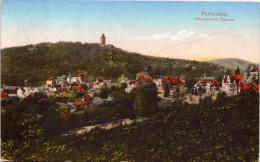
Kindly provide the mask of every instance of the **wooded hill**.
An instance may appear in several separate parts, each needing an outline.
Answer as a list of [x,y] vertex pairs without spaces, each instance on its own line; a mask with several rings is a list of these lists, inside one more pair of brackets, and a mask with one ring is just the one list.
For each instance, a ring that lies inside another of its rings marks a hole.
[[102,48],[99,44],[94,44],[75,42],[58,42],[56,43],[40,43],[40,44],[17,47],[6,48],[1,50],[2,57],[1,61],[2,65],[2,85],[7,85],[24,86],[24,81],[27,80],[30,86],[39,86],[43,84],[49,76],[55,77],[70,74],[76,74],[79,72],[86,72],[89,76],[98,77],[102,77],[106,79],[117,79],[121,76],[125,76],[131,79],[135,79],[137,73],[144,71],[147,71],[151,76],[156,78],[158,77],[167,76],[178,77],[185,76],[188,84],[194,82],[197,77],[201,77],[205,73],[210,76],[215,76],[219,81],[225,73],[231,73],[230,69],[225,70],[223,67],[209,63],[203,62],[164,58],[147,56],[135,53],[125,51],[110,45]]

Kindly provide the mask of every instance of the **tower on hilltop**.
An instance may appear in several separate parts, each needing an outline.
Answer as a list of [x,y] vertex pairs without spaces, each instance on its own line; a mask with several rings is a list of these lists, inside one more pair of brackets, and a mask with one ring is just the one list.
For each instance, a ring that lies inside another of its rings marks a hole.
[[103,33],[100,39],[100,45],[103,46],[104,46],[106,42],[106,38],[104,34]]

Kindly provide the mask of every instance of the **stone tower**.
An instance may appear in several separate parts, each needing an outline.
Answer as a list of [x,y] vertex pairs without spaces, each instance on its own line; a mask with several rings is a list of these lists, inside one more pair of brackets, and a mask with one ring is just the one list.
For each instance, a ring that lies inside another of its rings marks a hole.
[[106,39],[105,35],[103,33],[100,39],[100,45],[103,46],[105,45]]

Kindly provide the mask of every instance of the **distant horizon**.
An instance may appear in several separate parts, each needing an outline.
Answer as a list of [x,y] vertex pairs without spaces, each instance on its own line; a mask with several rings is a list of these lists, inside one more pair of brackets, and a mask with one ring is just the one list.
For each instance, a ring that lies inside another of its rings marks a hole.
[[29,0],[15,1],[2,0],[1,39],[1,48],[20,46],[45,42],[57,42],[61,41],[98,43],[103,32],[107,39],[107,43],[128,51],[139,53],[144,55],[202,61],[228,57],[233,58],[238,58],[252,62],[259,62],[260,43],[259,38],[260,31],[259,30],[259,3],[255,2],[206,2],[148,1],[59,1],[52,0],[48,1],[33,1]]

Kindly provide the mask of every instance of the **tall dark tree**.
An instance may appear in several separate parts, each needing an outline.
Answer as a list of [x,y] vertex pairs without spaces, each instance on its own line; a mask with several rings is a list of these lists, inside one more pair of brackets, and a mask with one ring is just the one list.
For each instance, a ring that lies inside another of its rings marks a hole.
[[170,90],[167,83],[166,85],[165,83],[164,96],[164,97],[168,97],[170,92]]
[[240,75],[240,70],[239,66],[237,66],[236,73],[238,75]]

